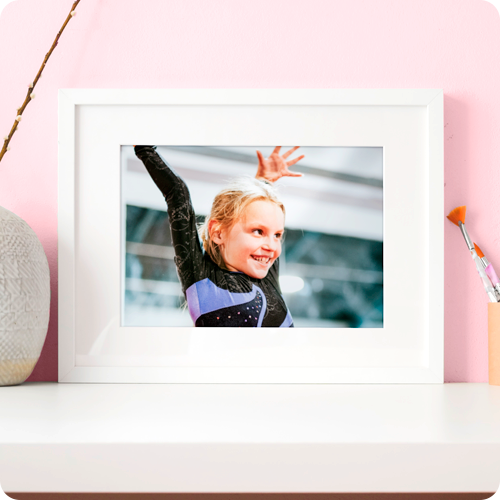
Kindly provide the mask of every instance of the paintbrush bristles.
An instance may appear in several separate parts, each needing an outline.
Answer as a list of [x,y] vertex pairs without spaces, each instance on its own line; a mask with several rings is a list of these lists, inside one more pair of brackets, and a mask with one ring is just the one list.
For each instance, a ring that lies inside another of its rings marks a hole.
[[459,226],[459,222],[465,223],[466,206],[460,206],[451,211],[448,215],[447,218],[456,225]]
[[484,257],[484,253],[481,250],[476,243],[472,243],[474,244],[474,247],[479,258],[483,258]]

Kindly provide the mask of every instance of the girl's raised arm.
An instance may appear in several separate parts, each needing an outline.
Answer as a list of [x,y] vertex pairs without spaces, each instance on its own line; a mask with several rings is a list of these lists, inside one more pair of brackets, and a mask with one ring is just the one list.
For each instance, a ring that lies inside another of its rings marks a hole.
[[197,280],[203,260],[203,252],[196,225],[196,217],[187,185],[169,164],[156,151],[156,146],[134,146],[135,153],[145,166],[154,182],[164,195],[167,204],[169,220],[175,256],[175,261],[183,292]]
[[151,177],[164,196],[169,206],[167,198],[171,196],[173,190],[183,185],[188,197],[189,197],[189,193],[187,187],[184,182],[160,155],[156,151],[156,146],[134,146],[134,150],[137,157],[141,160],[148,171]]

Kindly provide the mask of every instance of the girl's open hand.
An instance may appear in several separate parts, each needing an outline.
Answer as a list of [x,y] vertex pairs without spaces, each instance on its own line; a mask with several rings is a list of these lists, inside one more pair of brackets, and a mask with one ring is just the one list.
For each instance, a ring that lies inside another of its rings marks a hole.
[[302,174],[290,171],[289,167],[295,164],[299,161],[304,158],[304,155],[289,161],[285,161],[289,156],[299,148],[299,146],[294,147],[282,155],[279,154],[281,146],[277,146],[266,160],[260,151],[256,151],[259,162],[256,177],[258,179],[263,179],[273,183],[284,176],[297,177],[301,177]]

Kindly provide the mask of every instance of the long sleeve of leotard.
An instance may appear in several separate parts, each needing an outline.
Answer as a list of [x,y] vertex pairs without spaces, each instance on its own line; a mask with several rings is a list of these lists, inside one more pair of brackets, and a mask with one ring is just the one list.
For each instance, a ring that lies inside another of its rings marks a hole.
[[203,260],[203,252],[196,225],[195,214],[187,185],[179,176],[157,152],[155,146],[135,146],[135,154],[142,161],[153,180],[163,194],[167,203],[170,226],[175,255],[175,261],[183,292],[199,279],[200,271]]

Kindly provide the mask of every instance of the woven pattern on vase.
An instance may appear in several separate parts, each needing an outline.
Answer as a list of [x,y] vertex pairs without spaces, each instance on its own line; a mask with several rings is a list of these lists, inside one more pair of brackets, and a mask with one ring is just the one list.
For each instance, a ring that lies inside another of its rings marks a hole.
[[46,336],[49,318],[50,296],[50,280],[48,263],[42,246],[34,232],[22,218],[0,206],[0,385],[12,385],[22,383],[31,373],[40,355]]

